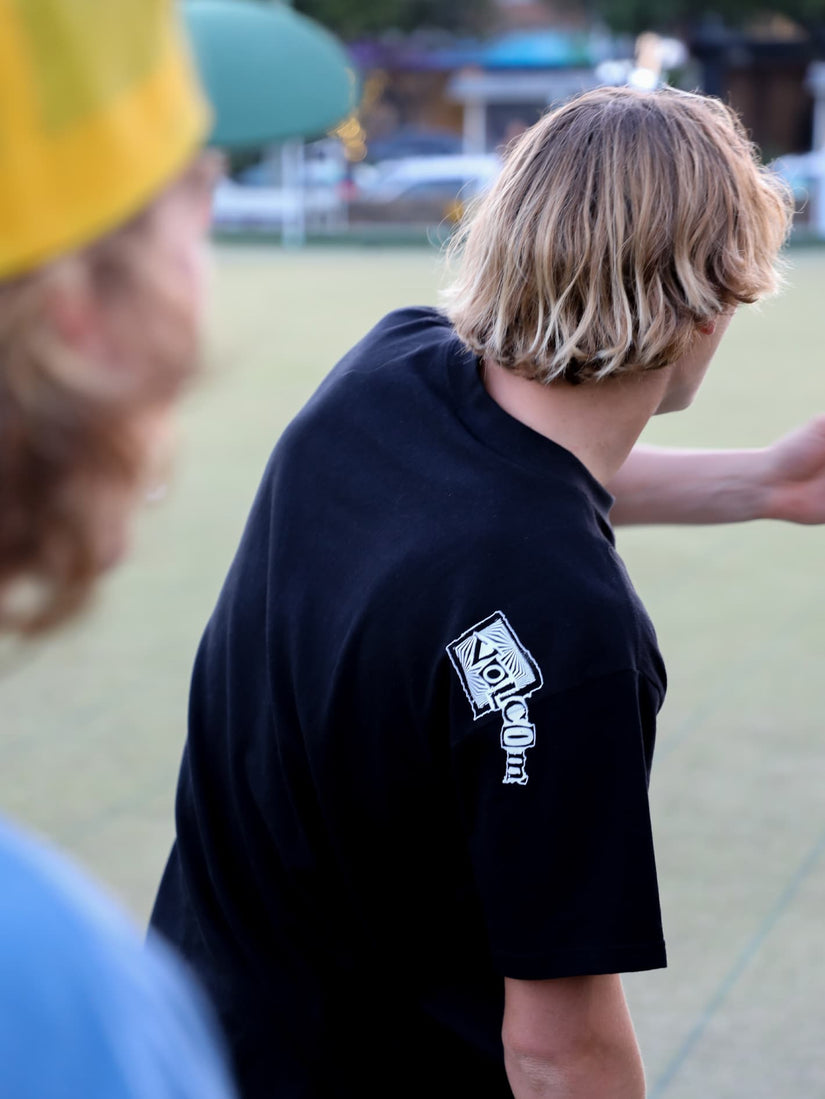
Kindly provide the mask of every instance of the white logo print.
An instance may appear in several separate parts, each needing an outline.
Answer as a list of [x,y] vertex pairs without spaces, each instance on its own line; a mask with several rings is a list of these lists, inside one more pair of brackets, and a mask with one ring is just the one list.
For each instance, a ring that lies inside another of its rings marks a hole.
[[507,755],[504,783],[525,785],[528,780],[526,768],[526,750],[536,744],[535,727],[530,723],[526,699],[543,684],[541,672],[529,651],[523,646],[502,612],[497,612],[466,631],[448,646],[446,650],[472,708],[475,720],[497,709],[502,714],[501,745]]

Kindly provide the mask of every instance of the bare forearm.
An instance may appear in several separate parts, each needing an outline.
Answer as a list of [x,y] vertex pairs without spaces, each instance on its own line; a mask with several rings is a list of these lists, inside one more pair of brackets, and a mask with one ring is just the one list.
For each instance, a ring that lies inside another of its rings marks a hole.
[[631,1045],[609,1049],[593,1050],[565,1063],[548,1062],[540,1058],[505,1052],[505,1062],[509,1081],[515,1099],[595,1099],[643,1099],[646,1093],[643,1065],[634,1040]]
[[517,1099],[644,1099],[645,1085],[642,1062],[620,979],[616,974],[542,981],[505,980],[505,1010],[502,1033],[508,1079]]
[[767,517],[770,504],[769,471],[769,452],[764,450],[683,450],[637,446],[608,487],[616,499],[611,517],[614,524],[708,524],[738,522]]

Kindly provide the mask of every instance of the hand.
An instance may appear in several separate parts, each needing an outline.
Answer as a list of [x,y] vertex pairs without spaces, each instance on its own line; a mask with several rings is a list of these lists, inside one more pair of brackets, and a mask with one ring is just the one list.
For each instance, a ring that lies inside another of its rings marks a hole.
[[760,517],[806,524],[825,524],[825,415],[819,415],[780,439],[762,452],[764,463],[763,481],[764,501]]

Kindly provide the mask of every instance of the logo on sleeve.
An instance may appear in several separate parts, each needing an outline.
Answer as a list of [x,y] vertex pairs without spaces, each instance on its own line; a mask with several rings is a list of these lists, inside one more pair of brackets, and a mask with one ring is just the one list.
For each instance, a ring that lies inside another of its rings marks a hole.
[[526,699],[543,684],[541,671],[530,653],[522,644],[502,612],[497,612],[466,631],[446,648],[447,653],[473,711],[474,720],[497,710],[502,715],[501,746],[507,755],[503,783],[525,785],[528,780],[526,765],[526,750],[536,744],[535,727],[530,723]]

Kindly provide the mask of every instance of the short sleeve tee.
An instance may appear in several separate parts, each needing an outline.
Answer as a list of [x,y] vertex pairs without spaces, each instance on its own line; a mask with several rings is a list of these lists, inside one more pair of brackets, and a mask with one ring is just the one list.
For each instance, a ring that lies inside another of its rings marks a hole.
[[235,1092],[217,1042],[217,1031],[201,995],[166,946],[155,938],[146,945],[124,916],[61,856],[0,822],[0,1099],[231,1099]]
[[411,1066],[397,1094],[508,1096],[500,1039],[503,977],[534,979],[646,969],[665,964],[647,793],[657,716],[666,685],[653,629],[616,551],[608,514],[613,499],[573,455],[506,414],[484,390],[476,359],[463,348],[446,319],[433,309],[409,309],[389,315],[336,367],[277,444],[194,669],[189,733],[178,790],[178,837],[155,905],[154,924],[183,949],[216,998],[247,1095],[380,1096],[391,1065]]

